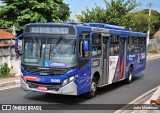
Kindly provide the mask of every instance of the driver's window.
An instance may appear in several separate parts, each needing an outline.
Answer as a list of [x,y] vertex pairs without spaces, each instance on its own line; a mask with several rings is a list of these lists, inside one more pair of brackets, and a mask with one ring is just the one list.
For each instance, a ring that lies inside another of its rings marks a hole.
[[[81,59],[85,58],[89,58],[90,52],[90,45],[89,47],[90,43],[90,39],[89,41],[90,35],[91,34],[84,32],[82,33],[80,33],[79,36],[79,56]],[[84,47],[83,49],[84,45],[84,40],[88,42],[88,51],[84,51]]]

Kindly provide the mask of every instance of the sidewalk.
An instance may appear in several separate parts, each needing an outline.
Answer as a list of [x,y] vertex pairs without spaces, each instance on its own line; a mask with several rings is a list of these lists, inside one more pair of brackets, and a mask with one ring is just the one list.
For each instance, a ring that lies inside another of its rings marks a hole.
[[4,78],[0,78],[0,89],[3,87],[14,85],[20,84],[20,76],[15,76],[17,77]]
[[148,53],[147,56],[147,60],[150,60],[160,58],[160,54],[152,54]]

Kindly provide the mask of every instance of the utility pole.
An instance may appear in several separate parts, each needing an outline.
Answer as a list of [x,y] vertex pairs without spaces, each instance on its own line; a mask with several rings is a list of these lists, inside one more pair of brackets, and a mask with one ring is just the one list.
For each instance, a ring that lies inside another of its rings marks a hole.
[[151,27],[150,23],[151,19],[150,21],[151,14],[151,10],[152,12],[151,8],[153,4],[150,2],[149,5],[149,20],[148,25],[147,38],[147,46],[149,44],[150,32],[150,25]]

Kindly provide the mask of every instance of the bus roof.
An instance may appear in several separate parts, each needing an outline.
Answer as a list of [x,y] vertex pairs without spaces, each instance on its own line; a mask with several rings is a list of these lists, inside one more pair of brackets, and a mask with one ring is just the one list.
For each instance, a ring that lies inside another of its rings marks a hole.
[[98,31],[110,33],[115,34],[124,35],[133,36],[131,35],[136,36],[146,36],[146,33],[138,32],[129,31],[123,27],[114,25],[111,25],[103,23],[78,23],[74,22],[60,23],[48,22],[46,23],[31,23],[26,25],[26,26],[30,25],[29,26],[31,25],[32,26],[36,25],[34,26],[54,26],[52,25],[57,26],[74,26],[78,28],[82,29],[86,30],[85,29],[93,31]]
[[103,31],[101,32],[105,31],[108,31],[109,33],[120,34],[128,35],[141,36],[146,36],[146,33],[139,32],[129,31],[123,27],[114,25],[107,24],[101,23],[80,23],[72,22],[68,22],[65,24],[69,24],[83,28],[85,27],[83,26],[90,28],[92,28],[93,31],[93,28],[95,32],[96,30],[99,31]]

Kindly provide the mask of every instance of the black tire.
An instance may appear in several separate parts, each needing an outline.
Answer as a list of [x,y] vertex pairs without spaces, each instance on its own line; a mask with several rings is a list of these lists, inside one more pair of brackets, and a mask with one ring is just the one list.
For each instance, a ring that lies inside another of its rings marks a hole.
[[132,82],[133,76],[133,68],[131,67],[129,68],[128,77],[125,82],[128,84],[130,84]]
[[98,82],[95,77],[93,77],[91,83],[91,88],[90,92],[87,93],[86,92],[85,97],[90,98],[92,98],[96,96],[97,90],[97,86]]

